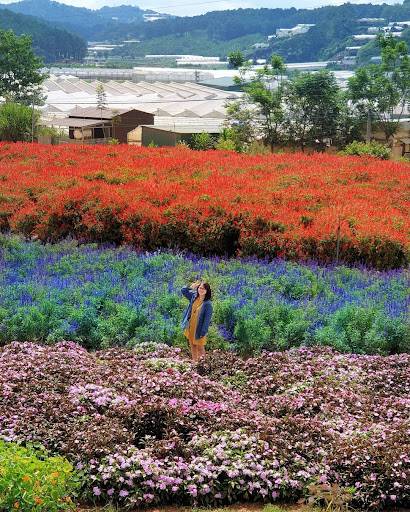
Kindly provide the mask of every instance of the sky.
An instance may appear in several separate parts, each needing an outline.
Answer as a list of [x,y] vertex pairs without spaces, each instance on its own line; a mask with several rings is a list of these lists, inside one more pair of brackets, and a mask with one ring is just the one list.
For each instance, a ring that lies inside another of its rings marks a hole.
[[[300,8],[311,8],[323,5],[340,5],[347,0],[207,0],[101,0],[56,0],[62,3],[94,9],[107,5],[111,6],[120,5],[137,5],[144,9],[152,9],[161,12],[165,12],[181,16],[190,16],[200,14],[209,11],[242,8],[274,7],[283,8],[293,7]],[[399,3],[398,0],[374,0],[370,2],[374,4],[385,3]],[[369,0],[350,0],[350,3],[369,3]],[[1,3],[9,3],[17,0],[0,0]]]

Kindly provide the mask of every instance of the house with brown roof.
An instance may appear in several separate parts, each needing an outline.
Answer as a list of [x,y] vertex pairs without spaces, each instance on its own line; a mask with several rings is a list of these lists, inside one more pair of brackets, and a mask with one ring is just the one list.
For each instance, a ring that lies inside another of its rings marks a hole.
[[86,108],[77,107],[68,112],[68,117],[58,118],[45,122],[46,126],[51,126],[68,131],[68,136],[61,142],[84,143],[92,144],[105,143],[115,138],[119,143],[127,143],[127,135],[138,126],[145,124],[154,124],[154,114],[136,109],[119,109],[97,108],[96,107]]

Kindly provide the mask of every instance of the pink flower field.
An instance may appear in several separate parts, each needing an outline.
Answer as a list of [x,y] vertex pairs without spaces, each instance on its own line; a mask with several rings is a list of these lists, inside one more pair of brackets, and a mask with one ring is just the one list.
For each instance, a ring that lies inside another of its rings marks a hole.
[[205,361],[194,367],[179,350],[162,345],[143,344],[131,351],[117,348],[91,353],[70,341],[50,346],[14,342],[0,349],[0,436],[9,441],[40,443],[52,453],[68,457],[82,478],[81,500],[99,505],[111,502],[130,509],[146,505],[221,505],[232,502],[296,502],[332,484],[351,506],[369,510],[410,505],[410,355],[378,356],[343,355],[324,348],[302,348],[280,353],[267,353],[245,360],[232,353],[211,352]]

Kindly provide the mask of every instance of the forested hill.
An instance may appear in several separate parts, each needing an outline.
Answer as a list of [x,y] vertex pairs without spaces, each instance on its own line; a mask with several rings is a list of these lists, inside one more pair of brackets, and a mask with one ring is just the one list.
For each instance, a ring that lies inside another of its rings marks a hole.
[[0,8],[0,29],[6,30],[11,29],[18,35],[24,34],[32,36],[33,45],[35,52],[44,59],[45,62],[53,62],[64,59],[82,60],[86,52],[86,42],[78,36],[60,28],[56,28],[45,22],[34,17],[15,13],[7,9]]
[[96,10],[81,7],[77,7],[50,0],[22,0],[20,1],[7,4],[7,8],[18,13],[40,17],[47,21],[71,31],[88,40],[95,40],[103,38],[110,40],[114,38],[122,38],[127,35],[127,29],[130,28],[132,32],[139,31],[139,27],[143,24],[143,13],[154,13],[151,10],[145,11],[135,6],[123,6],[106,7]]
[[[330,59],[352,42],[351,38],[354,34],[367,32],[368,26],[361,27],[357,20],[361,18],[385,18],[386,22],[410,20],[410,0],[405,0],[403,4],[388,5],[358,4],[348,3],[338,6],[328,6],[312,9],[266,9],[241,9],[210,12],[203,15],[190,17],[176,17],[148,23],[143,23],[143,14],[149,12],[134,6],[104,7],[97,10],[76,7],[49,0],[24,0],[6,5],[10,9],[27,14],[33,14],[66,29],[76,33],[89,40],[95,40],[116,42],[126,39],[137,39],[142,42],[114,50],[119,56],[130,58],[143,56],[150,53],[194,53],[224,57],[232,50],[240,49],[249,57],[266,57],[274,53],[280,54],[288,62]],[[311,23],[316,25],[308,33],[285,39],[272,39],[268,48],[255,49],[254,43],[267,43],[267,36],[275,33],[277,28],[289,28],[299,23]]]
[[[338,6],[326,6],[314,9],[241,9],[226,11],[211,12],[200,16],[169,19],[134,27],[133,36],[139,38],[142,42],[133,46],[131,50],[134,56],[140,56],[149,53],[198,53],[210,55],[226,56],[232,49],[240,49],[250,57],[267,57],[274,53],[280,54],[287,62],[310,61],[330,59],[352,42],[352,35],[367,32],[368,25],[361,26],[358,20],[362,18],[385,18],[386,22],[410,19],[410,4],[406,1],[404,5],[391,5],[353,4],[349,3]],[[277,28],[291,27],[299,23],[311,23],[316,25],[308,33],[285,39],[271,39],[268,48],[254,49],[253,43],[267,43],[267,36],[275,33]],[[130,47],[118,50],[119,54],[130,56]]]

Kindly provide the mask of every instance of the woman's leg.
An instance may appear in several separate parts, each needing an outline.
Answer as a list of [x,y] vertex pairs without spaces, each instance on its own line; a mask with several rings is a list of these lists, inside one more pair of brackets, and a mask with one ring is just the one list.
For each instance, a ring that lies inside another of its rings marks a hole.
[[200,345],[198,346],[197,347],[197,353],[198,361],[203,358],[205,357],[205,345]]
[[191,358],[194,362],[195,360],[196,352],[196,348],[194,344],[190,342],[190,346]]

